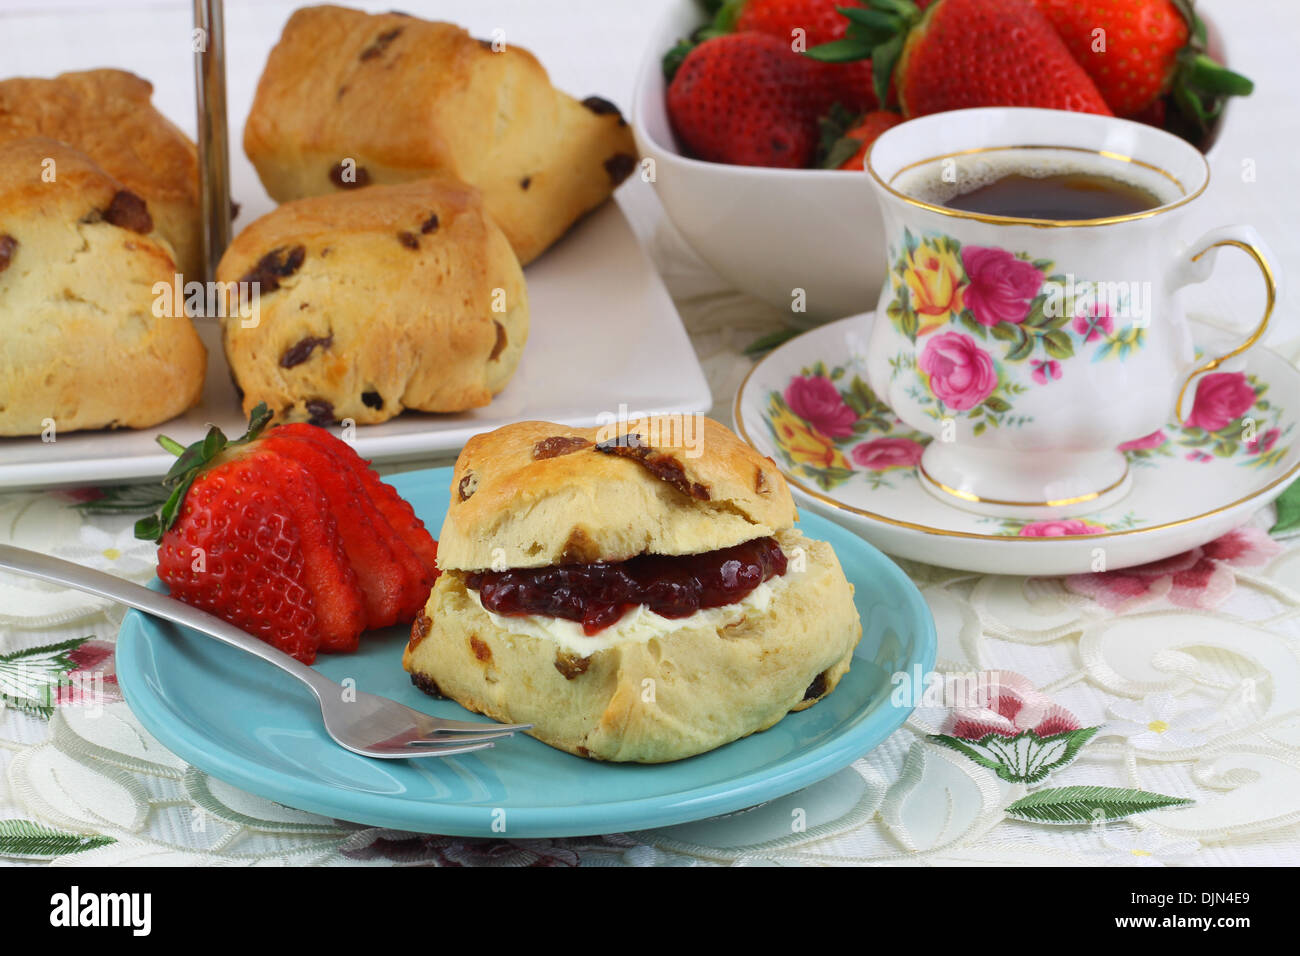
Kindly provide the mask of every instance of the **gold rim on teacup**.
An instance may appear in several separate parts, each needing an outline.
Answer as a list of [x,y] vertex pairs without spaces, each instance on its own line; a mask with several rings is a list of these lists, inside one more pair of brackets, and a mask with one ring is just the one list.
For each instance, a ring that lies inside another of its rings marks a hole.
[[[949,217],[992,224],[1019,225],[1037,228],[1057,228],[1101,226],[1145,219],[1180,208],[1200,196],[1208,188],[1210,173],[1208,162],[1199,154],[1204,167],[1201,185],[1195,192],[1188,194],[1182,182],[1168,170],[1135,158],[1111,151],[1049,144],[982,146],[934,156],[913,162],[896,170],[887,182],[875,171],[870,150],[863,165],[869,175],[886,191],[907,204]],[[983,153],[1039,149],[1083,153],[1109,160],[1124,162],[1155,172],[1174,184],[1183,195],[1174,201],[1147,210],[1123,215],[1090,219],[1068,220],[1038,219],[975,213],[926,202],[895,189],[891,184],[909,170],[947,159]]]

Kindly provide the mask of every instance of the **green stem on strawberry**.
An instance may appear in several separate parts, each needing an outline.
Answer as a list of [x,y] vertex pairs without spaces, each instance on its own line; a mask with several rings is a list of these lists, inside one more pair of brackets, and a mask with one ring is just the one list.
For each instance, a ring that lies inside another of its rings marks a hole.
[[251,411],[247,432],[231,442],[218,427],[212,424],[204,438],[186,447],[166,436],[160,436],[156,439],[162,447],[178,458],[162,480],[162,485],[172,487],[172,491],[158,514],[148,516],[137,521],[134,532],[136,538],[157,543],[176,520],[185,497],[193,481],[225,450],[252,442],[259,437],[273,417],[265,403],[260,403]]
[[868,59],[872,61],[873,83],[878,102],[886,104],[894,67],[902,53],[907,34],[924,17],[924,13],[912,0],[871,0],[870,7],[836,9],[851,22],[843,39],[816,46],[806,51],[805,56],[824,62],[842,63]]
[[662,66],[666,81],[670,83],[687,55],[697,46],[706,40],[735,32],[737,20],[747,0],[715,0],[715,2],[706,2],[706,11],[712,14],[711,20],[691,33],[689,37],[680,39],[665,54],[662,59]]
[[1178,65],[1170,87],[1171,100],[1180,113],[1203,134],[1208,128],[1208,123],[1219,115],[1228,96],[1246,96],[1253,92],[1254,85],[1252,81],[1216,62],[1207,53],[1207,31],[1204,23],[1195,12],[1193,0],[1171,0],[1174,7],[1188,23],[1188,44],[1178,53]]

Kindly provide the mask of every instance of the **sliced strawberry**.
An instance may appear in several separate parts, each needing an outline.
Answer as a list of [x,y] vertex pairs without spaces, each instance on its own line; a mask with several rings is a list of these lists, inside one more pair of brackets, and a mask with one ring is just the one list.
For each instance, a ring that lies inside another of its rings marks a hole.
[[372,502],[398,536],[415,552],[433,578],[437,576],[437,543],[409,504],[370,467],[370,463],[359,456],[351,446],[337,438],[324,429],[306,424],[297,423],[280,426],[276,433],[306,439],[325,447],[356,473],[361,480]]
[[308,664],[314,660],[317,649],[338,650],[353,648],[364,625],[362,594],[348,563],[323,497],[302,467],[273,455],[251,453],[217,465],[192,481],[174,524],[163,534],[159,549],[158,575],[177,598],[215,614]]
[[400,621],[409,622],[427,600],[433,580],[419,557],[394,530],[373,502],[360,476],[337,451],[335,445],[347,449],[346,444],[336,440],[325,443],[276,427],[259,444],[259,449],[274,451],[298,462],[308,469],[324,493],[337,524],[348,558],[365,594],[368,629],[390,626]]

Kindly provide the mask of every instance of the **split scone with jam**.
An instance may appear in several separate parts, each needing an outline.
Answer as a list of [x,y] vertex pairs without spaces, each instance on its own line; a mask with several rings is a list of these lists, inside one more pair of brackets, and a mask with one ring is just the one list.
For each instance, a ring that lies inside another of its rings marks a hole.
[[664,762],[695,755],[766,728],[832,692],[848,668],[862,630],[850,586],[831,547],[795,531],[796,511],[787,485],[775,466],[715,421],[670,416],[586,430],[537,421],[514,424],[471,439],[457,461],[437,558],[441,574],[412,630],[403,663],[417,687],[504,722],[534,724],[533,735],[551,746],[585,757],[611,761]]

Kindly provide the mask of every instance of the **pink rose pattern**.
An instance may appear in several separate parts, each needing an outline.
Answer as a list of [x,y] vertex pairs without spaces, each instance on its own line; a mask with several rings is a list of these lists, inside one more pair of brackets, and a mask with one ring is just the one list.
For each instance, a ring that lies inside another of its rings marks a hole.
[[1177,607],[1206,610],[1218,608],[1236,587],[1233,567],[1257,567],[1265,564],[1283,549],[1260,528],[1246,526],[1235,530],[1210,543],[1164,560],[1137,567],[1098,573],[1071,575],[1064,579],[1065,586],[1072,592],[1090,598],[1113,613],[1126,613],[1163,601]]
[[828,437],[839,438],[851,436],[858,416],[844,401],[835,385],[825,376],[800,376],[792,379],[783,396],[788,407],[798,416]]
[[1038,294],[1044,279],[1043,273],[1032,264],[1017,258],[1008,251],[998,248],[964,246],[961,250],[962,264],[967,274],[968,284],[964,291],[964,302],[980,325],[991,327],[1003,322],[1019,324],[1027,317],[1033,298]]
[[966,411],[982,403],[996,388],[998,380],[991,356],[977,345],[971,336],[956,332],[950,332],[930,338],[919,360],[919,366],[929,377],[930,389],[939,400],[954,410]]
[[920,460],[925,447],[921,443],[905,438],[880,438],[857,445],[851,452],[852,460],[861,467],[877,471],[882,471],[892,468],[915,466]]
[[952,736],[971,741],[979,741],[991,734],[1010,738],[1029,730],[1041,738],[1078,729],[1082,726],[1080,720],[1070,711],[1056,703],[1036,688],[1029,679],[1017,673],[1006,671],[993,671],[986,674],[985,679],[977,684],[978,698],[953,708],[946,729]]
[[[1075,346],[1101,341],[1095,360],[1111,355],[1122,359],[1133,349],[1142,347],[1142,330],[1120,329],[1105,303],[1094,305],[1069,318],[1046,314],[1045,283],[1065,282],[1065,275],[1048,275],[1053,264],[1000,248],[963,245],[959,247],[961,310],[950,319],[985,339],[984,330],[995,329],[995,338],[1012,343],[1005,357],[1006,366],[997,363],[991,354],[975,344],[976,340],[955,332],[942,333],[922,347],[920,341],[943,327],[923,324],[903,294],[886,310],[890,318],[920,348],[919,369],[928,376],[931,394],[951,410],[985,415],[975,430],[1001,423],[1001,416],[1011,411],[1010,397],[1022,390],[1014,380],[1014,365],[1028,359],[1036,348],[1047,354],[1030,362],[1027,378],[1040,387],[1061,379],[1065,371],[1062,361],[1075,356]],[[949,250],[960,245],[951,237],[939,235],[918,240],[905,230],[904,245],[910,250],[937,242]],[[893,268],[896,281],[906,287],[910,259],[904,254]]]
[[1256,394],[1243,372],[1229,373],[1212,373],[1205,376],[1199,381],[1192,411],[1185,421],[1189,427],[1198,427],[1210,432],[1219,431],[1246,413],[1255,404]]
[[1120,452],[1153,449],[1162,446],[1168,439],[1163,430],[1158,430],[1149,435],[1126,442],[1118,446]]
[[1028,523],[1021,527],[1018,534],[1023,537],[1053,537],[1104,533],[1108,530],[1105,526],[1088,522],[1082,519],[1073,518],[1069,519],[1046,520]]

